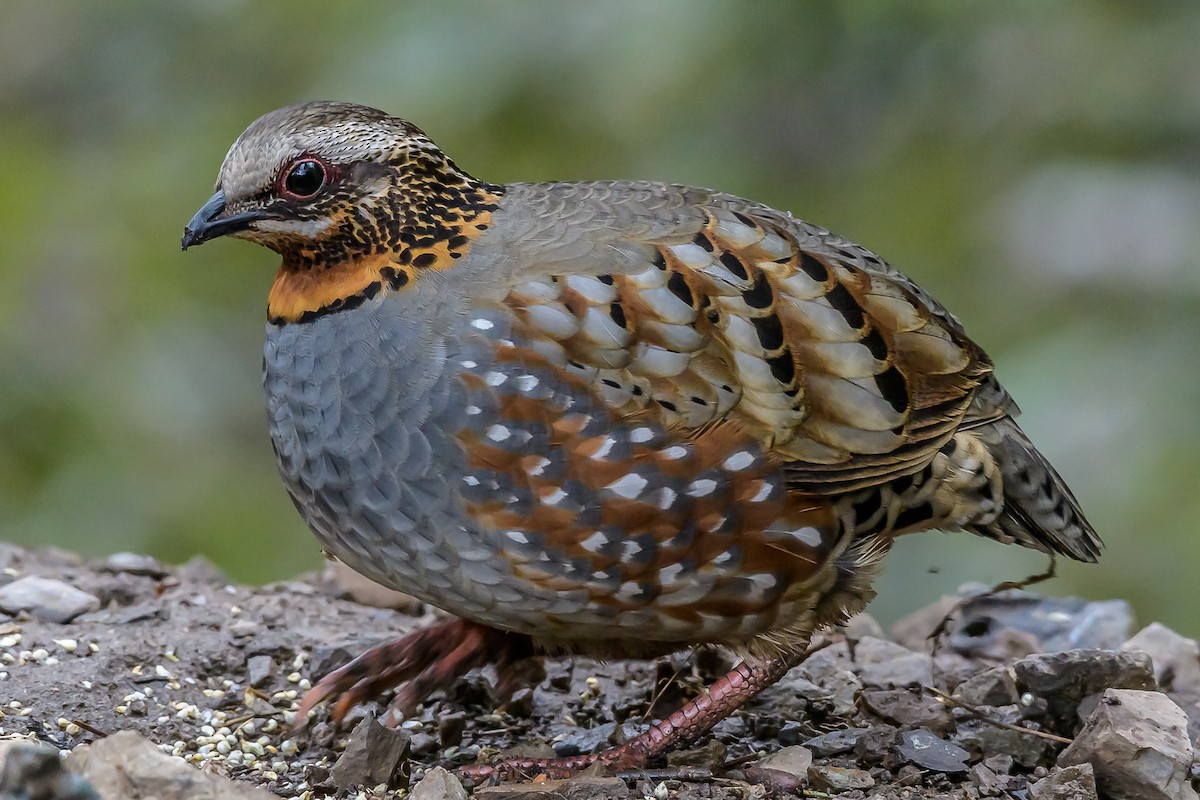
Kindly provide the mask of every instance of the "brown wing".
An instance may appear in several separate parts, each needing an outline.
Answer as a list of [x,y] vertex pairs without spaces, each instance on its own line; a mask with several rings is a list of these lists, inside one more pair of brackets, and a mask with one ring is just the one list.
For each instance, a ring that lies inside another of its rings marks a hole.
[[591,382],[606,404],[621,416],[651,418],[667,428],[702,437],[715,426],[734,422],[787,465],[791,485],[799,491],[829,494],[874,484],[921,468],[962,422],[976,387],[991,373],[991,363],[950,316],[917,287],[869,252],[761,207],[730,208],[723,201],[704,208],[702,224],[694,233],[627,243],[621,254],[646,253],[645,261],[604,274],[551,274],[522,280],[506,298],[518,319],[544,340],[544,354]]

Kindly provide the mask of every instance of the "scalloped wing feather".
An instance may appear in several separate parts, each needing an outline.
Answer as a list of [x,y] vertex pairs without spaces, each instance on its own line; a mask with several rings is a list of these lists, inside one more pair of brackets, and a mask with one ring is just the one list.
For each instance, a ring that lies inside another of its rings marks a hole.
[[[872,253],[781,213],[728,196],[679,187],[629,186],[619,204],[610,196],[621,184],[587,186],[619,220],[612,241],[563,234],[554,250],[520,270],[506,303],[534,335],[544,356],[585,376],[610,407],[626,417],[641,416],[697,438],[717,425],[734,422],[785,463],[793,489],[820,494],[841,493],[909,473],[925,465],[963,422],[977,387],[991,375],[991,362],[954,319],[922,290]],[[1008,412],[983,400],[970,411],[980,422]],[[594,203],[562,207],[576,225]]]

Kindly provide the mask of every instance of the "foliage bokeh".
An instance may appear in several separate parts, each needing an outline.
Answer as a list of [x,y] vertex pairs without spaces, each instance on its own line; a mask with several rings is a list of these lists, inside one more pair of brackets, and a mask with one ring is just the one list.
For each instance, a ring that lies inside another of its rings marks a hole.
[[[1143,620],[1160,619],[1196,636],[1200,437],[1200,232],[1200,5],[1188,2],[742,2],[714,0],[345,3],[194,1],[171,3],[9,3],[0,37],[0,539],[99,554],[128,548],[175,561],[206,553],[236,578],[264,582],[316,565],[320,556],[275,477],[258,382],[265,291],[274,269],[271,254],[234,241],[180,254],[181,227],[207,195],[224,150],[249,120],[274,107],[307,99],[336,98],[372,104],[415,120],[466,169],[492,181],[642,177],[718,187],[790,210],[875,249],[938,295],[995,357],[1001,376],[1027,411],[1022,423],[1071,483],[1109,547],[1100,567],[1067,566],[1055,591],[1131,599]],[[1038,556],[959,535],[928,534],[903,540],[889,562],[874,613],[887,620],[967,581],[1018,577],[1041,567]]]

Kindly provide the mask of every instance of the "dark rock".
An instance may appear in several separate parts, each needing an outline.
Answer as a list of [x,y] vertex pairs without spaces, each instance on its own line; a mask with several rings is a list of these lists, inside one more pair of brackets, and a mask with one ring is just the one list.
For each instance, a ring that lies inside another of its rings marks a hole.
[[617,726],[616,722],[607,722],[588,729],[579,728],[574,729],[563,738],[552,744],[555,754],[559,757],[565,757],[595,752],[609,745]]
[[1048,717],[1068,733],[1075,728],[1076,708],[1085,697],[1102,692],[1107,688],[1153,690],[1156,686],[1150,659],[1145,653],[1132,653],[1108,650],[1072,650],[1068,651],[1029,656],[1011,665],[1019,691],[1031,693],[1046,700]]
[[924,783],[925,772],[920,768],[911,764],[904,764],[897,772],[895,777],[896,783],[902,786],[918,786]]
[[860,668],[859,677],[864,685],[881,688],[900,687],[915,684],[924,686],[932,684],[932,657],[926,652],[915,652],[895,643],[872,637],[866,637],[859,641],[854,649],[855,660]]
[[315,648],[312,652],[310,663],[311,673],[316,676],[323,676],[346,664],[356,656],[359,649],[344,643],[324,644]]
[[101,800],[100,796],[84,778],[65,769],[59,751],[50,746],[16,740],[12,741],[0,741],[0,798],[7,800]]
[[84,613],[97,610],[100,606],[100,601],[96,596],[57,579],[29,575],[0,586],[0,611],[14,615],[25,610],[35,618],[46,622],[65,623]]
[[464,712],[460,711],[454,713],[444,714],[439,717],[437,727],[439,739],[443,748],[460,745],[463,739],[463,734],[466,727],[466,716]]
[[456,776],[441,767],[434,767],[426,772],[424,776],[412,789],[409,800],[467,800],[468,795],[462,784]]
[[813,787],[818,790],[838,793],[853,790],[865,790],[874,786],[875,782],[870,773],[859,769],[822,765],[813,765],[808,768],[808,777]]
[[528,718],[533,715],[534,705],[534,691],[528,687],[521,687],[513,692],[506,705],[507,712],[514,717],[523,718]]
[[811,736],[811,727],[805,723],[794,721],[788,721],[781,726],[776,736],[779,743],[784,746],[800,745]]
[[331,772],[331,779],[339,789],[349,789],[360,785],[373,786],[380,784],[403,786],[407,784],[407,776],[401,773],[410,747],[410,738],[406,732],[385,727],[376,719],[368,718],[362,720],[351,733],[344,752],[334,765]]
[[1028,791],[1029,800],[1098,800],[1097,788],[1093,770],[1090,764],[1085,763],[1079,765],[1064,767],[1050,772],[1046,777],[1031,784]]
[[953,724],[953,716],[945,705],[921,690],[905,689],[893,689],[864,691],[861,696],[865,708],[885,721],[902,728],[926,728],[938,735],[944,735]]
[[986,797],[997,796],[1004,788],[996,773],[983,764],[974,764],[968,771],[968,776],[972,783],[978,790],[980,796]]
[[952,740],[978,758],[1000,755],[1010,756],[1015,762],[1027,768],[1033,768],[1046,758],[1053,746],[1051,741],[1036,735],[993,724],[987,720],[992,720],[1013,726],[1023,724],[1022,710],[1017,704],[995,708],[983,706],[976,709],[988,719],[970,718],[960,721]]
[[724,743],[716,739],[709,739],[704,746],[685,750],[674,751],[667,754],[668,765],[672,767],[691,766],[702,767],[714,772],[725,762],[727,748]]
[[901,741],[896,750],[901,758],[923,769],[946,773],[960,773],[966,771],[969,752],[939,737],[926,729],[909,730],[900,733]]
[[861,765],[866,766],[886,765],[892,751],[898,740],[898,730],[890,725],[879,725],[870,727],[859,737],[855,745],[854,750]]
[[437,736],[422,731],[411,734],[410,741],[410,752],[413,757],[417,757],[426,756],[440,749],[440,741]]
[[838,642],[815,653],[769,690],[770,694],[764,691],[764,698],[776,699],[782,693],[790,693],[820,707],[822,713],[839,717],[853,717],[856,712],[856,698],[863,685],[853,670],[854,665],[845,642]]
[[1099,790],[1117,800],[1196,800],[1198,796],[1190,784],[1189,773],[1194,757],[1193,746],[1187,735],[1187,717],[1167,696],[1159,692],[1109,689],[1072,744],[1059,755],[1058,763],[1063,766],[1091,763]]
[[812,752],[814,756],[823,758],[853,751],[858,742],[869,729],[865,728],[849,728],[829,732],[815,737],[801,743]]

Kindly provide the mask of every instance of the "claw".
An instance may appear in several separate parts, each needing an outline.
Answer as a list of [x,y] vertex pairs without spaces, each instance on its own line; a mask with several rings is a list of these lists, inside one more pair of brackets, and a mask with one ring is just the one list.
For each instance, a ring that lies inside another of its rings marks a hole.
[[472,669],[491,663],[505,665],[532,655],[532,646],[528,637],[503,632],[464,620],[455,619],[409,633],[399,638],[376,646],[322,678],[301,700],[292,729],[298,730],[305,726],[310,711],[326,699],[337,698],[330,716],[339,724],[354,706],[366,702],[395,687],[402,687],[388,710],[386,720],[397,725],[405,715],[437,690],[447,688],[459,677]]

